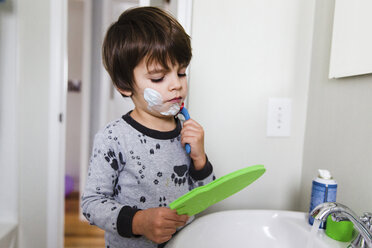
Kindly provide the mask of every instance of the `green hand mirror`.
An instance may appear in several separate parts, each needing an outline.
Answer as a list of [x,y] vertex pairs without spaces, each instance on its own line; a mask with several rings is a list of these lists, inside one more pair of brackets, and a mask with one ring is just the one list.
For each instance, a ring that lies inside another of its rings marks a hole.
[[254,165],[256,166],[251,166],[235,171],[217,179],[208,184],[194,189],[170,203],[170,208],[176,210],[179,215],[185,214],[191,216],[201,212],[210,206],[238,192],[252,183],[260,177],[266,170],[263,165]]

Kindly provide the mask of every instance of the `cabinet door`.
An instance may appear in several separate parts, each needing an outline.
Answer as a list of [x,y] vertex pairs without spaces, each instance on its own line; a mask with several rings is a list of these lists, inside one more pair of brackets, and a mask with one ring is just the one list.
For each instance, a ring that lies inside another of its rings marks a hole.
[[356,1],[344,0],[336,0],[335,3],[334,19],[332,39],[332,43],[330,65],[329,78],[335,78],[359,75],[372,73],[372,1],[368,0],[360,0]]

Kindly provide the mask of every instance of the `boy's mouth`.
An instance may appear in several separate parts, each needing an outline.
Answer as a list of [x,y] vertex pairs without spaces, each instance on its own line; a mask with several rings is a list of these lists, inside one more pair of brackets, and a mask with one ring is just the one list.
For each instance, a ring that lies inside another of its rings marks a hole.
[[172,99],[167,102],[176,103],[181,103],[182,101],[182,97],[176,97]]

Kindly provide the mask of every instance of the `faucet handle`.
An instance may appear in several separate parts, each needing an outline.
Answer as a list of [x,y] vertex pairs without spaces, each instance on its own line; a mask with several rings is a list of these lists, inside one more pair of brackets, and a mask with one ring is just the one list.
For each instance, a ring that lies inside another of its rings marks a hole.
[[368,212],[365,212],[360,218],[360,220],[364,222],[364,223],[368,225],[372,225],[372,213]]
[[345,216],[338,212],[334,212],[336,213],[332,213],[331,216],[332,220],[336,222],[344,221],[348,221],[350,219],[346,216]]
[[370,212],[364,212],[363,216],[368,216],[366,217],[372,218],[372,213]]
[[364,212],[363,214],[363,218],[364,217],[372,218],[372,213],[370,212]]
[[[358,247],[364,248],[371,247],[367,245],[366,241],[362,236],[360,232],[359,232],[357,236],[348,247],[353,247],[351,248]],[[370,212],[366,212],[359,218],[360,220],[360,222],[364,224],[371,233],[372,231],[372,215]]]
[[365,212],[360,218],[361,221],[365,224],[366,224],[366,225],[371,232],[372,232],[372,213],[368,212]]

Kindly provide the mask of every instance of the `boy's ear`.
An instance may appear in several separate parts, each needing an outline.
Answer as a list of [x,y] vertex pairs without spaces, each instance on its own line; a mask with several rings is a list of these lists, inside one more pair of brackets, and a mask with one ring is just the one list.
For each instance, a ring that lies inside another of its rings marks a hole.
[[117,88],[118,91],[122,94],[128,97],[131,97],[132,95],[132,91],[126,90],[122,90]]

